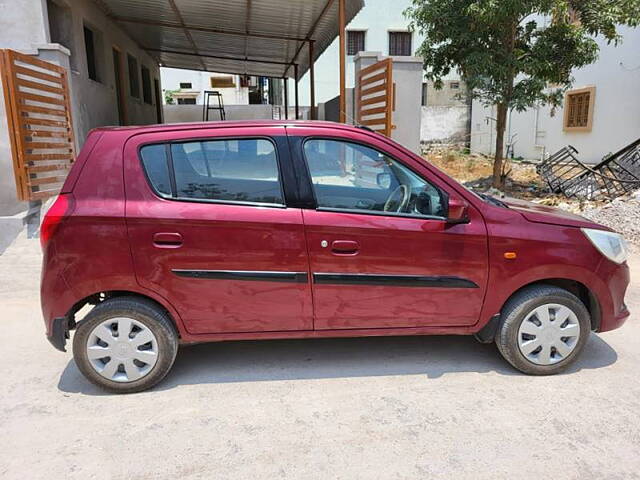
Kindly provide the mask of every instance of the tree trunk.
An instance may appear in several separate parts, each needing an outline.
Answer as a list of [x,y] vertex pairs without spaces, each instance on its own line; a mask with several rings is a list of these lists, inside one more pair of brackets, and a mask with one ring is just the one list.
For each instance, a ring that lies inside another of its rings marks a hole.
[[502,176],[502,172],[504,153],[504,135],[506,127],[507,107],[506,103],[498,103],[497,108],[496,135],[495,153],[493,171],[493,186],[498,189],[502,190],[504,186],[504,180]]

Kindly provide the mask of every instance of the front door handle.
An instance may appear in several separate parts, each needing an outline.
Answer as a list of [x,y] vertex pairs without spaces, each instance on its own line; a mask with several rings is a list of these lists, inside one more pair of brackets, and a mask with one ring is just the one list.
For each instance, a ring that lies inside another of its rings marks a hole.
[[358,253],[359,249],[359,245],[356,241],[344,240],[336,240],[331,243],[331,247],[332,253],[339,255],[354,255]]
[[169,232],[161,232],[153,234],[153,242],[155,247],[162,248],[177,248],[183,245],[183,239],[181,233]]

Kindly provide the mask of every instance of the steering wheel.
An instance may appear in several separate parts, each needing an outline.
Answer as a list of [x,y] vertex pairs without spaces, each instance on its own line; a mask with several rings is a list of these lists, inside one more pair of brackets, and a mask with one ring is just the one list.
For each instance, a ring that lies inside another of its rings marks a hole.
[[[394,212],[398,213],[403,211],[406,207],[410,199],[410,192],[408,186],[401,184],[390,194],[386,201],[384,205],[384,212]],[[398,203],[397,207],[394,208],[394,198],[398,192],[401,192],[402,196],[400,201]]]

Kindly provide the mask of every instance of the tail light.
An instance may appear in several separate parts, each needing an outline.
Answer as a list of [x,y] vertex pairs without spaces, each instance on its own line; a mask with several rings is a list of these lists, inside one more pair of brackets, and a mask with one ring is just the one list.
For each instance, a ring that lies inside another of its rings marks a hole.
[[59,226],[67,216],[71,214],[74,204],[74,202],[72,194],[60,194],[46,213],[40,229],[40,237],[41,247],[44,249],[47,244],[52,237]]

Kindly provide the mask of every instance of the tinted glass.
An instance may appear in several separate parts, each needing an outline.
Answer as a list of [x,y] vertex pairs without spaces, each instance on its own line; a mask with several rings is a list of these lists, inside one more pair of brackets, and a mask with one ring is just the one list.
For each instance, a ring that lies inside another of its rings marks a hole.
[[144,167],[148,177],[151,182],[153,187],[158,193],[169,196],[171,195],[171,188],[166,156],[166,147],[163,143],[159,145],[148,145],[141,148],[141,155]]
[[273,204],[284,204],[278,169],[275,147],[270,141],[262,139],[242,139],[240,140],[216,140],[198,141],[174,144],[171,147],[178,198],[188,198],[213,200],[251,202]]
[[318,206],[324,208],[355,210],[396,214],[444,217],[444,204],[443,197],[437,188],[392,158],[374,149],[358,144],[326,139],[310,139],[304,143],[304,150]]

